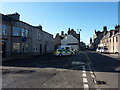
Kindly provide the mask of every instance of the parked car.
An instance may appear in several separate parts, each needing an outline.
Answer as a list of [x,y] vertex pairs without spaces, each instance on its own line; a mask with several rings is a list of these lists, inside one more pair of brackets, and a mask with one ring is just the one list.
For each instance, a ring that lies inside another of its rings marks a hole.
[[53,54],[57,56],[63,56],[70,55],[74,55],[76,53],[74,51],[67,49],[58,49],[54,51]]
[[105,47],[99,47],[95,50],[98,52],[104,53],[108,53],[105,51],[109,50]]

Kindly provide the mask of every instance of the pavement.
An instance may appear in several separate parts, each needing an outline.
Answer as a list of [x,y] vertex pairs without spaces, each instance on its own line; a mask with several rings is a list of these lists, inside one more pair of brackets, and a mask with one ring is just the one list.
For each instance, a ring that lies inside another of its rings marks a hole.
[[[51,55],[41,56],[33,57],[25,59],[14,60],[8,61],[4,61],[2,66],[0,68],[3,72],[2,80],[2,87],[5,88],[61,88],[65,89],[64,88],[70,89],[68,88],[75,88],[79,90],[79,89],[88,90],[92,89],[93,90],[119,90],[118,87],[118,80],[120,69],[119,63],[118,65],[119,60],[114,58],[109,57],[95,52],[86,51],[84,52],[77,53],[77,54],[72,56],[58,57]],[[103,81],[105,82],[103,83],[99,83]]]
[[102,54],[113,58],[119,59],[120,61],[120,57],[119,54]]
[[[24,56],[15,56],[2,58],[2,62],[3,61],[15,60],[22,59],[26,59],[35,57],[42,56],[40,57],[45,56],[49,54],[42,54],[43,55],[39,55],[27,56],[22,57]],[[48,53],[50,54],[52,53]]]

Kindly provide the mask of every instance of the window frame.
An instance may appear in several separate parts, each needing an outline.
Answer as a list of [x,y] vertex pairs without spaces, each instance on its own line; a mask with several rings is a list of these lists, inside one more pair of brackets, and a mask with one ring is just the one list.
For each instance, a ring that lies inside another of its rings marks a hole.
[[[12,42],[13,48],[13,52],[20,52],[20,43],[18,42],[14,42],[13,44]],[[18,48],[17,46],[16,48],[15,43],[16,45],[19,44]]]
[[[21,28],[19,27],[13,26],[12,31],[12,36],[21,36]],[[17,31],[18,29],[20,31]],[[17,27],[17,30],[16,29]],[[16,33],[17,33],[17,34],[16,35]]]
[[[8,26],[6,25],[2,25],[2,35],[7,35]],[[5,32],[4,33],[4,31],[5,31]]]

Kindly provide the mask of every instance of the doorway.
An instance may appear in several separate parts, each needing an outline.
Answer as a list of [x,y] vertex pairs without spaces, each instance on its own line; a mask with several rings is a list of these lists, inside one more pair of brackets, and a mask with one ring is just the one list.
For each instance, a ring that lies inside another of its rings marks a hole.
[[47,51],[47,45],[45,45],[45,54]]
[[40,54],[42,54],[42,44],[40,44]]
[[2,42],[2,57],[6,57],[6,42]]

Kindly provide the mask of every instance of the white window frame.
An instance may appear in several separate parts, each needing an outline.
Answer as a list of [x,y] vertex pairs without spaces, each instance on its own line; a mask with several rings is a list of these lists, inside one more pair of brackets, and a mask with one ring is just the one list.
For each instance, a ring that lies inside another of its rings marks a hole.
[[2,25],[2,33],[3,35],[7,35],[7,31],[8,29],[7,25]]

